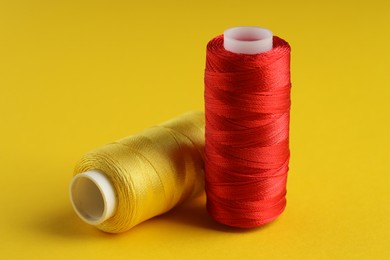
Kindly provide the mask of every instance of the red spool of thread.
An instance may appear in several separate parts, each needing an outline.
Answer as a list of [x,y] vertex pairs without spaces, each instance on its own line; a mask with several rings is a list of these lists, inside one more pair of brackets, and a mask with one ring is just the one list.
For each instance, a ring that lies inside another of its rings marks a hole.
[[289,149],[290,93],[291,86],[290,79],[290,47],[288,43],[280,38],[276,37],[268,30],[257,27],[237,27],[227,30],[225,34],[212,39],[207,46],[207,52],[205,78],[206,143],[205,148],[205,179],[207,199],[207,208],[212,217],[220,223],[231,226],[245,228],[260,226],[272,221],[284,211],[286,204],[286,184],[290,154]]

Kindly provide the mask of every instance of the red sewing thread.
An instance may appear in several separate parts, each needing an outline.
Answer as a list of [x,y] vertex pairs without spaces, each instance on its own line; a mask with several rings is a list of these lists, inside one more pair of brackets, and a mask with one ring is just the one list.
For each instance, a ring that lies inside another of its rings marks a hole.
[[279,37],[273,37],[273,49],[263,53],[251,55],[245,54],[238,54],[225,50],[223,46],[223,35],[210,40],[207,47],[205,78],[206,143],[205,150],[205,163],[207,203],[207,209],[214,219],[223,224],[236,227],[247,228],[263,225],[277,218],[284,211],[286,204],[286,186],[289,158],[290,158],[289,145],[290,91],[290,45]]

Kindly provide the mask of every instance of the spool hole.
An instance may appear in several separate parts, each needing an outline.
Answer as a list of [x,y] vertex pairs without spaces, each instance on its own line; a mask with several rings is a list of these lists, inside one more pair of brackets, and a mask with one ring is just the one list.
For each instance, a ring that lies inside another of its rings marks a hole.
[[79,216],[88,222],[98,222],[103,217],[105,208],[105,203],[103,197],[103,195],[97,185],[93,181],[88,178],[82,176],[74,180],[71,189],[71,195],[73,204]]

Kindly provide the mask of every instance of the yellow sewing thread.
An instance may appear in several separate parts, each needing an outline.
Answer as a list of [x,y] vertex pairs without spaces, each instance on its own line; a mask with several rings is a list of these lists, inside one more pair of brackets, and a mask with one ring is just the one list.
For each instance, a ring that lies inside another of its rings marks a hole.
[[106,232],[115,233],[123,232],[140,223],[155,216],[165,213],[183,201],[198,194],[203,191],[204,123],[204,113],[198,112],[191,112],[154,127],[145,130],[137,134],[99,148],[88,153],[80,160],[75,169],[75,175],[91,170],[98,170],[105,173],[115,189],[117,204],[115,212],[112,217],[97,225],[98,228]]

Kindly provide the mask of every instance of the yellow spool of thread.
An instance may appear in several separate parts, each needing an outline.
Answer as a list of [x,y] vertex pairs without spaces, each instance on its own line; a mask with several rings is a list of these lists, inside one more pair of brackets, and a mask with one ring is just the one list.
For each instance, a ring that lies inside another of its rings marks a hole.
[[183,201],[200,193],[203,189],[204,127],[204,113],[198,112],[191,112],[183,115],[162,124],[145,130],[137,134],[99,148],[88,153],[80,160],[75,169],[75,174],[70,186],[70,195],[72,204],[76,212],[82,220],[106,232],[115,233],[123,232],[144,221],[158,215],[165,213]]

